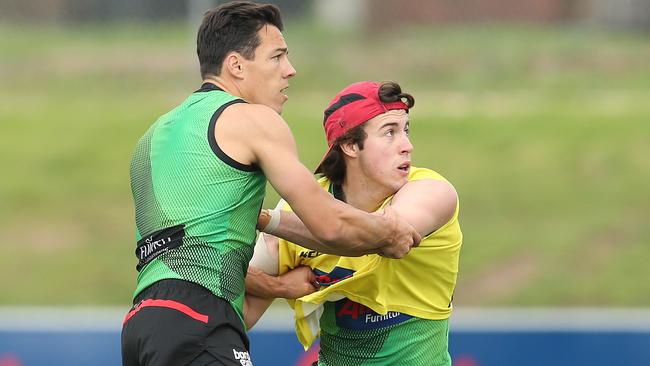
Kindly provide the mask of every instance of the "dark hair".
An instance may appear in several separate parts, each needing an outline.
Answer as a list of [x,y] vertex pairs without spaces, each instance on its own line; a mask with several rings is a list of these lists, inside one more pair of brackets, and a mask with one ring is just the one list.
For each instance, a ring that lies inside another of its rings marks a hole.
[[410,110],[415,105],[415,100],[412,95],[407,93],[403,93],[399,84],[391,81],[392,82],[385,82],[380,85],[378,92],[379,98],[382,102],[387,103],[394,102],[400,100],[404,102]]
[[344,157],[343,159],[344,154],[340,146],[344,143],[350,142],[358,145],[360,149],[363,149],[364,142],[367,137],[365,130],[365,123],[351,129],[334,141],[332,149],[328,153],[323,160],[318,169],[317,172],[322,174],[328,178],[332,184],[341,185],[345,177],[346,167]]
[[274,4],[259,4],[247,1],[236,1],[224,4],[207,11],[199,28],[197,38],[197,52],[200,65],[201,75],[204,79],[207,74],[220,75],[222,64],[227,54],[232,51],[238,52],[249,61],[254,58],[255,50],[261,42],[257,33],[265,24],[270,24],[282,31],[283,27],[280,11]]
[[[340,145],[344,143],[350,143],[357,144],[362,151],[364,147],[364,142],[368,135],[365,131],[367,121],[351,129],[334,141],[332,148],[325,157],[316,172],[328,178],[332,184],[341,185],[345,179],[346,167],[344,158],[344,154],[341,149]],[[410,94],[402,92],[400,85],[394,82],[385,82],[380,85],[378,92],[380,100],[385,103],[394,102],[400,100],[407,104],[409,110],[414,106],[415,102],[414,97]]]

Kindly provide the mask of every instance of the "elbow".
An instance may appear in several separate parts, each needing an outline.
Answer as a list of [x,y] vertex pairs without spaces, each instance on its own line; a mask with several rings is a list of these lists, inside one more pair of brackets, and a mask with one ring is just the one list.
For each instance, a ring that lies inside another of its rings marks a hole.
[[335,246],[340,241],[341,237],[339,229],[334,227],[327,227],[320,230],[314,234],[319,241],[329,246]]
[[322,225],[320,225],[317,235],[318,239],[324,244],[332,248],[340,249],[347,248],[354,243],[357,239],[354,234],[355,230],[351,230],[351,224],[347,218],[343,215],[338,216],[334,215],[327,220],[323,220]]
[[317,241],[329,247],[336,247],[343,235],[342,232],[344,229],[343,220],[336,216],[331,214],[326,217],[321,217],[317,222],[313,222],[306,227]]

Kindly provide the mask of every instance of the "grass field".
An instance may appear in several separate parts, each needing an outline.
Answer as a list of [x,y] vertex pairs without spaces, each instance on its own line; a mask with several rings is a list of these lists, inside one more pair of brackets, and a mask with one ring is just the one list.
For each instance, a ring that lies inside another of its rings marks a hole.
[[[380,38],[359,34],[329,32],[302,24],[289,24],[285,33],[298,76],[293,80],[284,114],[294,131],[303,162],[313,168],[326,148],[321,125],[322,108],[333,94],[348,83],[364,79],[397,80],[417,98],[411,118],[416,165],[432,167],[454,182],[461,199],[461,222],[465,236],[456,305],[584,305],[649,306],[650,250],[650,52],[647,34],[611,33],[567,27],[548,28],[498,27],[396,29]],[[135,280],[134,229],[128,170],[133,145],[149,124],[200,85],[193,47],[194,30],[184,25],[109,25],[72,28],[36,27],[0,24],[0,166],[0,230],[3,234],[0,267],[1,286],[0,304],[128,304]],[[278,197],[270,190],[266,205],[271,206]]]

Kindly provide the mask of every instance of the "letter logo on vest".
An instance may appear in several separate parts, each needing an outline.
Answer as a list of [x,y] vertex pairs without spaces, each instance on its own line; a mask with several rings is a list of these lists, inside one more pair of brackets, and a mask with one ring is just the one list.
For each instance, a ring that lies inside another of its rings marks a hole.
[[345,268],[339,267],[335,267],[331,272],[327,273],[317,269],[317,268],[313,269],[313,273],[317,276],[317,281],[320,286],[328,286],[351,277],[355,271]]
[[135,253],[138,258],[138,262],[136,269],[139,271],[147,264],[159,255],[165,252],[178,247],[182,244],[182,241],[185,236],[184,225],[178,225],[154,232],[138,241]]
[[310,251],[301,251],[299,255],[302,258],[314,258],[321,255],[323,253],[313,250]]
[[348,299],[341,299],[335,303],[336,325],[341,328],[357,330],[365,330],[385,328],[405,321],[412,318],[412,316],[398,312],[391,311],[386,314],[380,314],[365,306]]

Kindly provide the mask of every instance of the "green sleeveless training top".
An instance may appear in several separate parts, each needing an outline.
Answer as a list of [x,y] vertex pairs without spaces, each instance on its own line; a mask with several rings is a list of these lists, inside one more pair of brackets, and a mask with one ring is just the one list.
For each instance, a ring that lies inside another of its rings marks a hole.
[[229,301],[243,319],[244,280],[248,265],[253,253],[257,217],[264,198],[266,179],[259,167],[242,164],[228,157],[220,148],[214,137],[214,130],[220,114],[229,105],[243,101],[223,91],[212,84],[204,84],[201,89],[189,96],[182,104],[159,118],[139,140],[131,164],[131,186],[135,205],[138,269],[139,273],[134,297],[148,286],[162,279],[180,279],[196,283],[208,289],[217,296]]
[[320,321],[320,339],[319,366],[384,366],[398,365],[421,366],[451,366],[451,359],[448,349],[448,319],[433,320],[414,317],[398,312],[389,312],[385,314],[379,314],[360,304],[347,299],[343,299],[336,302],[326,302]]

